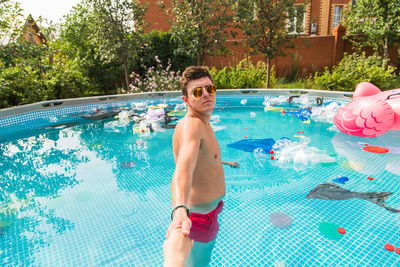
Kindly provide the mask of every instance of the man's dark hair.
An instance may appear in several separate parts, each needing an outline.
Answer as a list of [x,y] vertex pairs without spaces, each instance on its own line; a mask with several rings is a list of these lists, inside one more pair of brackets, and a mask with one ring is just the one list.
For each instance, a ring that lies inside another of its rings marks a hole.
[[180,84],[181,90],[183,95],[187,96],[188,95],[187,90],[187,86],[190,81],[199,79],[205,77],[207,77],[212,81],[211,75],[207,69],[206,67],[200,66],[191,66],[186,68],[182,75],[180,79]]

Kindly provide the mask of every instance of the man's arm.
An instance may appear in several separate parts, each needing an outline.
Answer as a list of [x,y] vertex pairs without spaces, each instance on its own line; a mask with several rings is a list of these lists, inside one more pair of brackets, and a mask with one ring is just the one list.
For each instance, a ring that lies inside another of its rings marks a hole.
[[[171,195],[173,207],[174,208],[180,205],[188,206],[188,200],[192,184],[193,173],[196,166],[197,159],[201,140],[203,131],[203,126],[201,121],[197,119],[190,119],[186,121],[181,133],[179,143],[180,145],[176,160],[176,166],[171,185]],[[186,209],[182,208],[177,208],[173,214],[173,221],[167,233],[167,237],[169,232],[175,228],[182,228],[182,233],[188,235],[190,232],[191,222],[187,215]]]
[[179,227],[171,232],[169,237],[164,243],[163,249],[164,253],[164,267],[185,267],[185,262],[190,253],[190,252],[193,247],[193,240],[181,233]]

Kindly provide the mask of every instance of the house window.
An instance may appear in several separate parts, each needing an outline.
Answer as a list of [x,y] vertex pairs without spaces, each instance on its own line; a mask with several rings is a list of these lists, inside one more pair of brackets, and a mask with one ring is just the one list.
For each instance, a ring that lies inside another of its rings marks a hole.
[[334,6],[334,11],[333,24],[333,28],[336,28],[339,23],[340,25],[341,19],[342,21],[343,6],[339,5],[335,5],[337,6]]
[[295,5],[294,8],[289,13],[290,20],[287,26],[289,33],[292,33],[301,34],[305,32],[305,14],[306,10],[304,5]]

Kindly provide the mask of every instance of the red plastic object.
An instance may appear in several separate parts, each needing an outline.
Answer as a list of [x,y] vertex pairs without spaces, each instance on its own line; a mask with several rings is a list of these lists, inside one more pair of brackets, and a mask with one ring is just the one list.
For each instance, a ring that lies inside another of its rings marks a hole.
[[275,151],[271,150],[270,149],[269,154],[273,155],[271,154],[274,154],[274,152]]
[[285,114],[287,112],[284,110],[282,110],[282,113]]
[[244,138],[247,138],[247,136],[244,136]]
[[368,179],[369,180],[374,180],[374,177],[369,176]]
[[271,156],[271,160],[274,160],[276,158],[273,156]]
[[371,153],[378,153],[380,154],[387,153],[390,151],[386,148],[377,146],[367,146],[363,148],[363,150]]
[[390,244],[386,244],[385,247],[385,248],[387,251],[391,251],[391,252],[395,250],[394,246]]
[[396,248],[395,252],[400,255],[400,248]]
[[338,228],[337,232],[338,230],[338,233],[343,234],[347,233],[345,232],[347,231],[343,228]]
[[297,131],[297,133],[304,133],[304,131]]

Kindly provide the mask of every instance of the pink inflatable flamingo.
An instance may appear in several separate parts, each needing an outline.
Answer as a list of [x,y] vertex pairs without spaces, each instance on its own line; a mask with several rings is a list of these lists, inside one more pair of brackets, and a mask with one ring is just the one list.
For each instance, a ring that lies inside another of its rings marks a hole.
[[364,137],[374,137],[379,136],[390,130],[400,130],[400,89],[390,90],[382,92],[379,88],[372,84],[367,82],[362,82],[357,86],[353,96],[353,100],[344,107],[339,109],[337,114],[333,118],[335,124],[338,129],[343,132],[350,135]]

